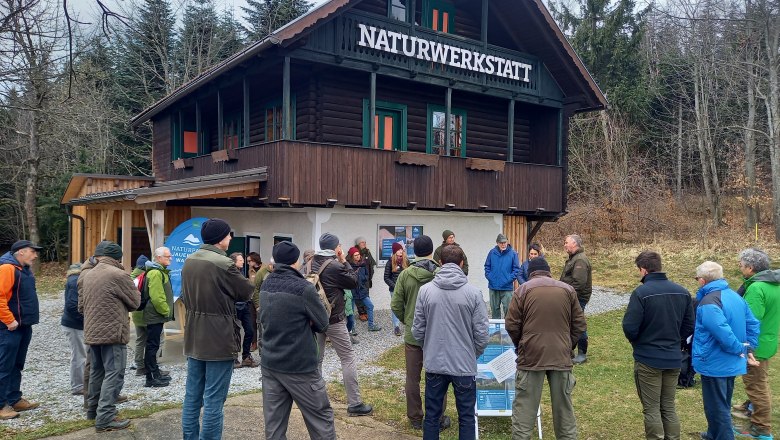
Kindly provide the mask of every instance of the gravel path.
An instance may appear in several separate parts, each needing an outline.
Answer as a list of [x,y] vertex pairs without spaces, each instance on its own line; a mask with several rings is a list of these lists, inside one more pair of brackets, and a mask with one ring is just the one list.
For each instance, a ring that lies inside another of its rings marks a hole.
[[[59,325],[63,304],[61,295],[56,299],[41,299],[41,323],[33,327],[33,337],[28,354],[22,381],[22,390],[26,398],[42,403],[39,409],[22,414],[19,418],[1,423],[15,430],[33,429],[51,421],[79,420],[85,416],[82,407],[83,397],[70,395],[69,372],[70,349]],[[127,370],[123,392],[130,397],[129,401],[120,405],[120,409],[141,408],[150,404],[179,403],[183,402],[186,368],[183,363],[173,364],[167,363],[162,365],[164,369],[170,370],[173,380],[168,388],[144,388],[144,377],[135,376],[134,370]],[[402,342],[402,337],[393,336],[389,310],[377,310],[376,321],[384,330],[380,332],[369,333],[365,322],[358,322],[359,344],[354,346],[358,362],[360,376],[372,376],[380,369],[369,364],[381,353]],[[587,308],[587,315],[623,308],[628,302],[628,295],[606,289],[594,288],[593,296]],[[230,394],[260,390],[260,368],[241,368],[234,371],[230,388]],[[323,367],[325,378],[332,380],[340,380],[340,364],[334,351],[328,346]],[[132,364],[133,348],[131,343],[128,347],[128,366]]]

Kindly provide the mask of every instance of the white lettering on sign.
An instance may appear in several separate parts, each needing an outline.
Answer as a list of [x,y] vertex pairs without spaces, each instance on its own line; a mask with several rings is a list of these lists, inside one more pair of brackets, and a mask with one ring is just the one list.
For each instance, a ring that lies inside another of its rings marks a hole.
[[360,38],[357,44],[360,46],[415,58],[426,61],[431,61],[450,66],[529,83],[529,73],[532,69],[532,65],[496,56],[483,54],[479,52],[407,35],[358,23]]

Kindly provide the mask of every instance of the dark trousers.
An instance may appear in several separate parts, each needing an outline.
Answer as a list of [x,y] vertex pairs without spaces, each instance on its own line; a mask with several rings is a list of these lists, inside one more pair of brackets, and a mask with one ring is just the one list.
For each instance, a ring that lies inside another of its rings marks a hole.
[[425,401],[425,417],[423,429],[423,440],[438,440],[440,431],[440,420],[444,412],[444,404],[448,387],[452,384],[456,402],[459,426],[459,440],[471,440],[476,438],[475,427],[476,382],[474,376],[452,376],[426,372]]
[[94,345],[90,346],[91,367],[89,387],[88,414],[94,414],[96,418],[95,426],[99,428],[108,425],[117,415],[116,402],[124,383],[124,375],[126,364],[127,345],[123,344],[113,344],[109,345]]
[[262,368],[262,385],[263,413],[265,425],[265,439],[270,440],[287,440],[286,436],[291,409],[294,402],[302,414],[310,439],[319,440],[327,440],[336,439],[333,410],[330,404],[326,389],[326,385],[318,370],[309,373],[293,374],[282,373]]
[[713,377],[701,375],[702,392],[704,411],[708,423],[707,440],[731,440],[735,439],[733,430],[730,409],[734,385],[734,377]]
[[252,320],[252,314],[249,309],[250,305],[248,304],[241,309],[236,309],[237,317],[241,322],[244,332],[244,336],[242,346],[242,359],[245,359],[250,356],[250,349],[255,336],[253,323]]
[[6,329],[0,329],[0,408],[6,405],[12,405],[18,402],[22,398],[21,385],[21,379],[28,349],[32,335],[32,327],[27,325],[19,326],[14,332]]
[[[588,335],[587,330],[582,333],[578,341],[578,351],[584,354],[587,353],[588,347]],[[587,302],[579,299],[579,303],[584,314]]]
[[638,395],[643,406],[645,436],[647,440],[680,440],[680,425],[675,406],[675,397],[680,369],[657,369],[636,361],[635,360],[634,377]]
[[160,377],[158,362],[157,361],[157,355],[160,345],[161,336],[164,324],[162,322],[157,324],[148,324],[146,327],[146,340],[144,356],[144,366],[146,370],[146,378],[151,380],[151,379]]

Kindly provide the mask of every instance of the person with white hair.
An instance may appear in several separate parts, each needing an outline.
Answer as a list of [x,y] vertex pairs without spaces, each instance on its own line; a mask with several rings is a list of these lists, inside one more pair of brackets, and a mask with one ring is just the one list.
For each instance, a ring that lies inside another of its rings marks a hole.
[[753,359],[753,350],[757,347],[760,323],[754,316],[747,304],[736,292],[729,288],[728,283],[724,278],[722,266],[712,261],[706,261],[696,268],[696,280],[699,286],[696,297],[697,302],[696,317],[692,353],[693,368],[701,375],[703,404],[708,426],[708,431],[700,434],[703,440],[717,440],[734,439],[730,409],[735,377],[746,373],[748,358]]

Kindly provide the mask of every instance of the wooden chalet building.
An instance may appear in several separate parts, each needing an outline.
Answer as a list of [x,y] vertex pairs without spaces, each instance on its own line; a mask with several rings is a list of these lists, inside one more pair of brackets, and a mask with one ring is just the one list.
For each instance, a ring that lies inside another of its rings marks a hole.
[[[555,220],[566,212],[568,121],[574,113],[604,109],[608,102],[540,0],[330,0],[192,80],[133,118],[135,127],[150,120],[153,126],[153,179],[123,176],[75,175],[62,201],[73,212],[71,261],[84,261],[101,238],[112,239],[124,245],[127,268],[138,254],[160,245],[173,228],[190,217],[221,217],[234,227],[234,250],[258,250],[266,261],[275,242],[291,239],[302,248],[317,248],[317,238],[324,231],[334,232],[347,248],[361,235],[377,257],[384,245],[381,226],[418,226],[438,244],[443,229],[451,229],[471,260],[470,280],[487,290],[481,266],[498,233],[503,231],[520,253],[542,222]],[[377,305],[387,304],[381,270],[376,270],[374,289]]]

